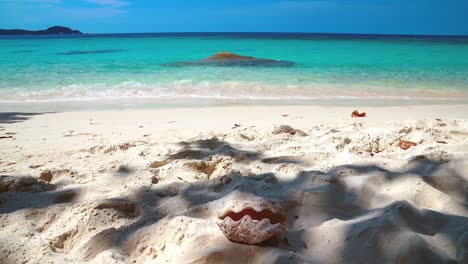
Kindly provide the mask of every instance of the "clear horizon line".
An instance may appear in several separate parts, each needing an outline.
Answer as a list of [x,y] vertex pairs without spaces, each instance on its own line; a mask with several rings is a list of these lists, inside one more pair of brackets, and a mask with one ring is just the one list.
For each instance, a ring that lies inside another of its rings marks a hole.
[[217,34],[304,34],[327,35],[357,35],[380,36],[411,36],[434,37],[468,37],[468,34],[422,34],[400,33],[356,33],[334,32],[313,32],[277,31],[185,31],[187,32],[179,31],[162,31],[158,32],[118,32],[112,33],[108,32],[90,33],[82,33],[88,35],[111,34],[210,34],[208,33]]
[[[160,31],[158,32],[96,32],[90,33],[86,32],[82,32],[83,34],[87,35],[91,35],[132,34],[211,34],[276,34],[299,34],[322,35],[351,35],[374,36],[399,36],[403,37],[407,36],[426,37],[468,37],[468,33],[466,34],[432,34],[410,33],[375,33],[337,32],[314,32],[292,31],[184,31]],[[18,30],[39,31],[39,30],[17,29],[19,28],[11,29],[0,28],[0,30]],[[68,27],[73,30],[81,31],[81,30]]]

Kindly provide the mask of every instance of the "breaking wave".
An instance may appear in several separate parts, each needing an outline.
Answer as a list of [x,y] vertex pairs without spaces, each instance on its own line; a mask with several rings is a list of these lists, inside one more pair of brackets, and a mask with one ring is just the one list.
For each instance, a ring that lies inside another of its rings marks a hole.
[[39,89],[35,90],[18,88],[3,90],[0,94],[0,102],[30,102],[99,100],[151,98],[196,98],[234,100],[280,100],[284,99],[295,100],[342,98],[368,98],[407,99],[418,98],[441,99],[468,99],[468,93],[457,89],[432,90],[421,87],[408,88],[372,87],[320,84],[294,85],[268,84],[257,82],[240,82],[236,81],[216,82],[194,82],[187,79],[164,84],[148,84],[132,81],[111,85],[103,83],[99,84],[77,84],[48,89]]

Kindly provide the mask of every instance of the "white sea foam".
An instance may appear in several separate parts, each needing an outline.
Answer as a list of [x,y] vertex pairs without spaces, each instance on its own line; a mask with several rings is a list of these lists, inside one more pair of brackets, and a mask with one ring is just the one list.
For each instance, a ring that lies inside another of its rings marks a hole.
[[0,103],[49,102],[88,101],[122,99],[149,99],[153,98],[166,99],[174,98],[189,99],[244,100],[308,100],[331,99],[410,99],[468,99],[468,92],[452,89],[438,90],[421,87],[405,88],[380,87],[321,84],[315,83],[300,85],[267,84],[258,82],[240,82],[236,81],[214,82],[205,81],[199,82],[194,82],[190,80],[181,80],[169,83],[150,84],[133,81],[128,81],[111,85],[105,83],[85,84],[75,84],[55,88],[35,90],[17,88],[0,91]]

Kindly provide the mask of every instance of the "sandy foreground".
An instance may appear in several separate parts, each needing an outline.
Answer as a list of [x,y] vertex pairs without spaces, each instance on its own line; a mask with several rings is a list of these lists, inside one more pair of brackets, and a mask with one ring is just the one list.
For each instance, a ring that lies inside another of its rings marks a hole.
[[[0,263],[356,263],[468,263],[468,105],[372,107],[358,109],[369,114],[364,118],[350,118],[353,108],[296,106],[234,107],[48,113],[44,114],[0,113]],[[260,245],[246,245],[229,241],[216,225],[217,215],[235,201],[243,202],[252,199],[278,200],[286,211],[286,230],[283,235],[269,240]],[[399,147],[400,140],[412,141],[418,144],[404,151]],[[293,129],[286,129],[280,125],[288,125]]]

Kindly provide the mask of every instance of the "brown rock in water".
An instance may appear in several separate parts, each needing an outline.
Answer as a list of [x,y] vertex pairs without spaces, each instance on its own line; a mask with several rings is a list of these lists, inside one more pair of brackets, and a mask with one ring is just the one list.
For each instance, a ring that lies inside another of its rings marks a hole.
[[175,67],[184,66],[202,66],[206,65],[215,66],[229,66],[227,67],[236,66],[243,66],[250,67],[254,66],[269,67],[290,67],[294,65],[294,63],[290,61],[269,59],[258,58],[250,56],[244,56],[228,52],[223,51],[214,54],[204,59],[199,60],[195,61],[184,61],[165,64],[167,66],[177,66]]
[[401,149],[406,150],[412,147],[417,145],[417,143],[409,141],[401,140],[400,141],[399,145]]
[[219,60],[230,59],[255,59],[254,57],[248,56],[243,56],[232,53],[221,51],[223,52],[219,52],[207,58],[210,59],[215,59]]
[[53,177],[53,176],[50,170],[45,170],[40,173],[39,179],[47,182],[51,182]]

